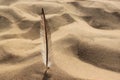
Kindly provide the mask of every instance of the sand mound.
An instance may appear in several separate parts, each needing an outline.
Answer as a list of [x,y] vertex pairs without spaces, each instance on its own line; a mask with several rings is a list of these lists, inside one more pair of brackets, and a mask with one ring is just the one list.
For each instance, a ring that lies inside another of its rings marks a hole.
[[111,12],[113,13],[105,11],[104,9],[98,8],[86,7],[82,6],[79,2],[70,2],[72,3],[68,3],[74,6],[76,8],[78,8],[76,9],[85,14],[85,16],[83,16],[83,19],[91,26],[98,29],[103,29],[108,30],[111,29],[109,30],[119,29],[119,21],[120,17],[118,17],[119,15],[118,11],[117,13],[115,12]]
[[[119,76],[120,68],[120,51],[119,47],[120,39],[120,29],[119,24],[120,16],[119,7],[120,1],[107,0],[103,1],[97,0],[90,0],[92,1],[84,0],[60,0],[62,1],[54,0],[15,0],[1,0],[0,3],[0,79],[3,80],[120,80],[120,74]],[[46,16],[48,24],[52,33],[51,37],[52,41],[52,53],[50,54],[51,58],[51,64],[50,69],[46,75],[45,72],[45,66],[43,63],[40,47],[42,43],[41,42],[40,32],[41,30],[40,18],[41,8],[45,9]]]
[[47,20],[49,23],[48,24],[51,29],[51,32],[53,32],[59,29],[59,27],[66,25],[67,25],[74,22],[75,20],[68,14],[63,14],[59,16],[56,16],[52,17]]

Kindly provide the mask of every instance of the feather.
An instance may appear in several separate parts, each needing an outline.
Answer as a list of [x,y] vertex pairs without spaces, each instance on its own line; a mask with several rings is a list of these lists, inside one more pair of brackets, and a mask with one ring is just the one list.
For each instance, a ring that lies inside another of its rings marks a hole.
[[47,21],[45,15],[44,10],[42,7],[41,19],[42,19],[40,23],[41,23],[41,27],[40,31],[41,29],[40,34],[42,39],[43,39],[42,43],[41,48],[42,46],[41,50],[42,48],[42,52],[40,53],[42,53],[43,61],[46,67],[48,68],[50,65],[49,55],[51,51],[50,47],[51,49],[51,34],[50,29],[47,24]]

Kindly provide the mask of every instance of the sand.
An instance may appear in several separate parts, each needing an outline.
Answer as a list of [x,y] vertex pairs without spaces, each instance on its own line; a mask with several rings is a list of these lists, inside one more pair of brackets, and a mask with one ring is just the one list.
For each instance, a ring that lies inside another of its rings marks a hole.
[[[120,18],[120,0],[103,0],[105,1],[99,0],[0,0],[0,80],[120,80],[120,44],[120,22],[119,24]],[[49,68],[48,74],[45,74],[45,65],[44,65],[40,49],[42,43],[40,35],[40,23],[41,17],[40,19],[41,8],[44,8],[46,15],[47,21],[52,33],[51,35],[52,45],[52,51],[50,55],[51,61],[50,70]]]

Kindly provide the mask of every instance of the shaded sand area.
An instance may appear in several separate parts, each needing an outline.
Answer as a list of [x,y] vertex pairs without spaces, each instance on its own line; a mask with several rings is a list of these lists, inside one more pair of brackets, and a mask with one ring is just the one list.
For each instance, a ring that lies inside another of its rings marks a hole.
[[[105,1],[99,0],[0,0],[0,80],[120,80],[120,22],[119,24],[120,18],[120,0],[103,0]],[[50,54],[51,58],[51,64],[50,69],[46,75],[45,72],[45,67],[43,63],[40,47],[42,43],[40,35],[41,26],[40,25],[40,18],[41,8],[45,8],[46,17],[52,33],[51,37],[52,41],[52,53]]]

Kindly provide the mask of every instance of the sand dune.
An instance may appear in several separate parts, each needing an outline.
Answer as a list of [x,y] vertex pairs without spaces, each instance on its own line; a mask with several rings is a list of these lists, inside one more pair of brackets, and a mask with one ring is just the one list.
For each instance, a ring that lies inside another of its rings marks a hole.
[[[0,80],[120,80],[120,44],[120,29],[119,25],[120,15],[119,9],[120,1],[118,0],[103,0],[105,1],[97,0],[60,0],[62,1],[56,0],[0,0]],[[42,43],[40,35],[41,28],[40,19],[41,8],[45,9],[46,16],[48,24],[52,33],[51,37],[52,41],[52,53],[50,54],[51,58],[51,64],[50,69],[46,75],[45,72],[45,66],[43,63],[40,47]]]

